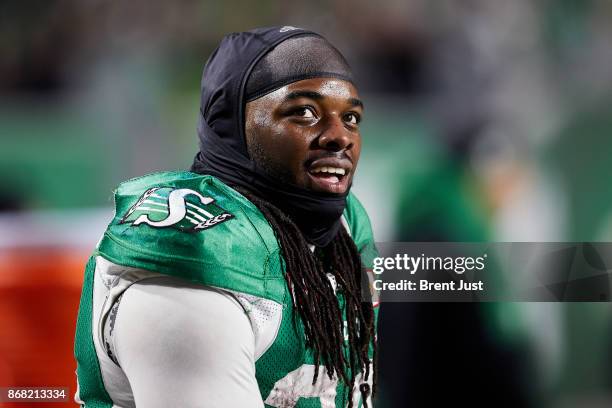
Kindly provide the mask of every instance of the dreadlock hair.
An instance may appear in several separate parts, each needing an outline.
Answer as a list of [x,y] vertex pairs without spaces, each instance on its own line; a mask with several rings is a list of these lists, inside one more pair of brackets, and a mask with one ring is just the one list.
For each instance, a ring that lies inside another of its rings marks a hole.
[[[263,214],[271,226],[279,243],[286,270],[285,277],[292,294],[293,305],[302,321],[306,337],[306,347],[313,349],[315,364],[313,386],[319,375],[319,366],[322,362],[330,379],[336,374],[349,387],[348,408],[353,408],[353,391],[357,374],[362,373],[364,381],[359,387],[364,407],[367,408],[367,399],[371,391],[375,392],[377,383],[377,370],[371,373],[368,352],[371,343],[374,351],[374,364],[376,359],[376,349],[374,319],[374,314],[371,298],[361,300],[362,263],[359,253],[352,239],[344,228],[340,228],[338,235],[322,250],[321,257],[323,261],[312,253],[305,238],[294,222],[276,206],[242,188],[234,186],[234,188],[250,200]],[[328,273],[332,274],[338,284],[338,290],[344,293],[349,346],[348,354],[344,352],[344,327],[343,316],[331,283],[327,276]],[[367,383],[370,375],[373,375],[373,391]]]

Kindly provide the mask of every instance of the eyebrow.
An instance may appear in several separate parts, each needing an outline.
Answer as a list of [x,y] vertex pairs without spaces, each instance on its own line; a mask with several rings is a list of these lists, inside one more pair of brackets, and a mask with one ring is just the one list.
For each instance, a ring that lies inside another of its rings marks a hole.
[[358,107],[364,108],[363,102],[360,99],[356,98],[349,98],[349,102],[351,105],[351,106],[355,107],[360,106]]
[[[293,100],[305,97],[316,100],[320,100],[325,99],[323,95],[317,92],[311,91],[294,91],[285,96],[285,100]],[[364,107],[363,102],[357,98],[352,97],[348,99],[349,104],[353,107],[358,106],[362,108]]]

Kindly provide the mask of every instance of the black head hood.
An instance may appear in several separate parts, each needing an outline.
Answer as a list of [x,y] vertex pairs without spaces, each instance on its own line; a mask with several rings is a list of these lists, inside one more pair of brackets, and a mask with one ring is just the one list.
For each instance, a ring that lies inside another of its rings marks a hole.
[[[274,204],[289,216],[298,226],[308,241],[318,246],[325,246],[334,238],[340,227],[340,218],[345,207],[347,193],[342,195],[316,192],[300,188],[292,184],[284,183],[270,176],[248,156],[244,126],[244,111],[247,99],[246,90],[247,79],[258,62],[279,44],[291,38],[302,36],[324,38],[312,31],[286,26],[255,29],[247,32],[233,33],[224,37],[219,46],[211,55],[204,69],[201,85],[201,104],[198,124],[199,150],[190,169],[194,172],[213,175],[229,185],[242,187]],[[308,77],[335,77],[352,80],[345,72],[310,72]],[[304,79],[295,76],[295,80]]]

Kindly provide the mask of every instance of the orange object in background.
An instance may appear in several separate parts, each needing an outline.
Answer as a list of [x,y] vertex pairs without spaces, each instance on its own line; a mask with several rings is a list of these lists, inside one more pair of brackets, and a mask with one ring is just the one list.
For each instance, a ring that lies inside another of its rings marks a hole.
[[46,407],[59,407],[76,406],[72,399],[76,390],[75,361],[73,354],[74,335],[84,268],[88,255],[80,250],[60,248],[21,248],[0,249],[0,387],[69,387],[68,402],[58,403],[0,403],[2,407],[23,408],[27,406]]

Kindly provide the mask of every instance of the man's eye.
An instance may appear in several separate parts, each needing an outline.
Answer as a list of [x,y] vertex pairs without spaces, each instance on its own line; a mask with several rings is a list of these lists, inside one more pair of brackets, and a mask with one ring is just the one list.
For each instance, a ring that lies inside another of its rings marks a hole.
[[301,107],[294,110],[293,110],[292,114],[303,118],[313,118],[315,117],[314,113],[312,109],[308,107]]
[[347,113],[345,116],[345,121],[354,125],[359,124],[360,120],[361,120],[360,116],[354,113]]

